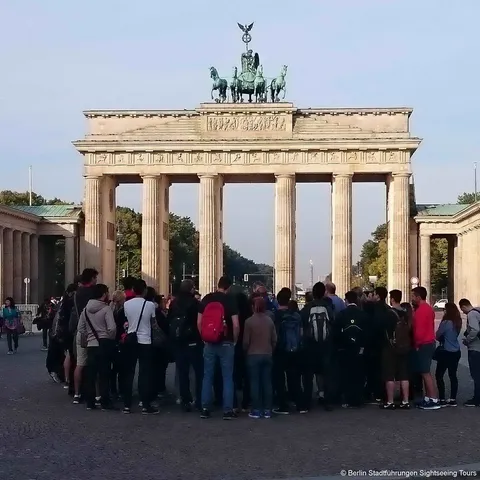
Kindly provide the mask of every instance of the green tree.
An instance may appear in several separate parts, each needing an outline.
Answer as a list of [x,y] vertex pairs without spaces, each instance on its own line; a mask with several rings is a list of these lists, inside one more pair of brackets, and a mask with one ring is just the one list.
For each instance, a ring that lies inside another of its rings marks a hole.
[[[30,203],[30,196],[29,192],[17,192],[8,190],[0,191],[0,204],[11,206],[17,205],[18,206],[28,206]],[[51,205],[70,205],[74,202],[66,202],[56,197],[50,200],[46,200],[43,196],[39,195],[32,191],[32,206]]]
[[[457,201],[458,204],[470,204],[475,203],[475,193],[471,193],[465,192],[458,196]],[[478,199],[478,194],[477,197]]]
[[141,275],[141,214],[136,212],[132,209],[125,207],[117,207],[116,212],[117,238],[117,267],[119,263],[120,275],[121,277],[123,269],[126,274],[137,277]]
[[439,238],[431,240],[431,288],[433,293],[441,293],[443,289],[447,287],[448,281],[448,241],[444,238]]
[[387,282],[387,224],[380,224],[372,234],[372,239],[368,240],[363,244],[360,256],[359,268],[362,275],[364,284],[368,284],[368,276],[378,276],[377,285],[381,286],[385,286]]
[[[29,206],[29,192],[17,192],[8,190],[0,191],[0,204],[11,206],[17,205],[20,206]],[[42,196],[32,192],[32,205],[45,205],[46,201]]]

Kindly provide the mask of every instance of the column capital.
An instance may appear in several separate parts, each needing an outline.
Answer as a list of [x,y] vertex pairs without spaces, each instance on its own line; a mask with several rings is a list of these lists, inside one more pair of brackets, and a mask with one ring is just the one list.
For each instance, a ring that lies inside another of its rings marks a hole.
[[199,179],[206,178],[210,178],[215,179],[219,178],[219,176],[218,174],[210,173],[206,173],[204,174],[197,174],[197,175]]
[[141,180],[150,179],[159,179],[161,175],[159,174],[144,174],[139,176],[143,179]]
[[291,178],[295,179],[295,174],[293,173],[279,173],[281,174],[276,174],[274,175],[276,179],[283,178]]
[[392,175],[395,178],[410,178],[412,174],[410,173],[412,172],[392,172],[391,176]]
[[101,176],[101,175],[88,174],[83,177],[87,180],[100,180]]
[[423,238],[431,238],[431,233],[426,233],[420,232],[420,237]]
[[339,178],[346,178],[351,179],[353,177],[353,173],[333,173],[332,175],[334,179]]

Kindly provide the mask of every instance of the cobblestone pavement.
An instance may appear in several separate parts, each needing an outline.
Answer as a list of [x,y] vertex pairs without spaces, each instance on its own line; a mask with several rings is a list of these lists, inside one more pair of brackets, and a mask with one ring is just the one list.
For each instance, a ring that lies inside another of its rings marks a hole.
[[[63,388],[51,382],[44,367],[45,353],[40,351],[41,340],[37,336],[20,339],[19,353],[14,356],[6,356],[6,339],[0,340],[0,480],[107,479],[245,479],[260,480],[338,475],[342,469],[405,469],[479,463],[480,457],[479,442],[480,410],[462,407],[424,412],[419,410],[386,412],[373,407],[349,411],[340,410],[330,413],[318,410],[304,416],[295,415],[269,420],[254,420],[242,418],[232,422],[222,422],[219,412],[212,420],[203,421],[195,414],[181,414],[175,405],[163,408],[160,415],[147,417],[136,414],[125,416],[118,412],[87,412],[84,407],[72,405]],[[467,370],[463,364],[460,368],[461,400],[465,400],[472,389]]]

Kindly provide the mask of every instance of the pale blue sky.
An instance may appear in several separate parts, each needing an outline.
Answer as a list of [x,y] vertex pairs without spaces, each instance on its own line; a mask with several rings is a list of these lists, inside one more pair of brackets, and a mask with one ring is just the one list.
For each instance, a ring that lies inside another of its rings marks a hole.
[[[228,76],[238,61],[243,48],[237,23],[255,22],[251,47],[259,52],[267,76],[277,75],[282,64],[288,64],[287,99],[299,107],[413,106],[412,133],[425,139],[413,160],[417,202],[454,202],[460,192],[473,189],[473,162],[477,159],[480,101],[478,90],[478,20],[480,16],[480,0],[370,0],[228,1],[81,0],[0,0],[1,41],[0,113],[1,189],[27,190],[29,163],[34,166],[34,189],[42,195],[76,201],[82,200],[82,159],[69,142],[84,135],[83,109],[145,109],[194,108],[209,99],[211,82],[208,68],[213,64],[222,76]],[[228,185],[225,190],[225,241],[247,257],[270,264],[273,260],[273,185],[243,185]],[[309,282],[309,258],[315,262],[315,276],[330,272],[330,188],[328,184],[299,184],[297,192],[297,281]],[[354,189],[354,255],[384,217],[385,189],[381,184],[355,184]],[[198,220],[197,185],[174,185],[171,194],[171,211]],[[139,209],[141,205],[140,186],[121,186],[118,191],[119,204]],[[249,225],[259,222],[264,225],[253,243]]]

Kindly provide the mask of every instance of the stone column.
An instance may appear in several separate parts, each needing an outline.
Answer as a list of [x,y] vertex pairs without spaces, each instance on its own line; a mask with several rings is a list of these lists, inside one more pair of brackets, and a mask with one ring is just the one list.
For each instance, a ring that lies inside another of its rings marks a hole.
[[75,237],[71,236],[67,236],[65,239],[65,286],[67,286],[74,281],[75,273]]
[[426,288],[428,297],[430,297],[431,293],[431,253],[430,255],[431,247],[431,239],[430,235],[421,234],[420,237],[420,285]]
[[101,234],[101,254],[100,252],[102,282],[108,286],[111,292],[116,288],[117,257],[116,254],[116,241],[116,189],[117,185],[115,177],[110,175],[103,175],[101,183],[101,199],[100,206],[102,227]]
[[102,232],[101,213],[101,182],[99,176],[87,176],[85,182],[85,196],[84,203],[85,225],[85,265],[89,268],[96,268],[100,273],[102,269],[101,254],[102,240],[101,236]]
[[393,184],[393,179],[392,175],[387,175],[386,182],[386,213],[387,235],[387,288],[390,284],[391,275],[389,270],[389,266],[393,265],[393,250],[394,250],[391,231],[392,227],[391,225],[393,213],[394,204],[393,203],[393,195],[394,191]]
[[14,231],[13,236],[13,276],[14,274],[13,283],[13,293],[14,299],[16,303],[22,303],[23,295],[23,279],[22,272],[23,274],[22,259],[22,232],[18,231]]
[[332,197],[332,280],[336,285],[337,293],[341,298],[350,288],[351,280],[352,258],[352,174],[333,174]]
[[458,302],[462,297],[462,288],[461,284],[462,278],[462,236],[459,232],[456,237],[456,246],[454,254],[454,299]]
[[[22,283],[23,293],[22,297],[23,299],[23,303],[31,303],[31,262],[30,239],[30,234],[26,233],[22,233]],[[26,288],[24,281],[25,278],[29,278],[30,282]],[[27,298],[26,291],[28,287],[28,298]]]
[[13,296],[14,292],[14,279],[13,246],[13,230],[11,229],[4,228],[3,237],[3,258],[4,262],[3,275],[3,291],[4,295],[1,300],[3,302],[4,298],[9,296]]
[[455,236],[447,236],[448,245],[448,249],[447,264],[448,265],[447,272],[447,297],[449,302],[455,302],[455,291],[454,293],[455,285],[455,273],[456,269],[455,262],[456,238]]
[[31,303],[40,303],[39,292],[39,239],[37,235],[30,235],[30,248],[31,270],[30,274],[31,280],[30,286],[31,298]]
[[5,298],[4,291],[4,270],[5,266],[4,259],[4,239],[3,241],[4,233],[4,228],[0,226],[0,308]]
[[224,184],[223,177],[219,176],[217,186],[217,193],[215,199],[216,203],[215,207],[216,211],[216,217],[217,239],[218,237],[217,245],[217,249],[216,276],[217,280],[224,274],[223,253],[223,188]]
[[160,191],[159,194],[159,203],[157,207],[159,218],[160,233],[159,234],[161,238],[159,252],[159,275],[158,282],[160,294],[168,295],[170,291],[170,263],[169,240],[169,193],[170,183],[169,179],[166,175],[162,175],[158,178]]
[[143,183],[143,197],[142,220],[142,277],[148,285],[158,290],[159,289],[160,267],[160,244],[162,237],[160,227],[160,214],[158,206],[160,199],[160,193],[159,176],[153,175],[142,175]]
[[295,218],[296,208],[296,180],[294,174],[276,174],[275,195],[275,239],[274,288],[276,294],[282,288],[286,287],[290,288],[295,297],[295,258],[296,222]]
[[389,193],[389,202],[391,206],[389,204],[389,213],[388,244],[391,250],[389,257],[391,260],[387,266],[388,270],[388,289],[400,289],[406,297],[411,288],[409,276],[409,235],[410,203],[410,184],[409,186],[410,173],[393,173],[389,188],[394,191]]
[[221,260],[223,256],[223,245],[218,246],[221,241],[219,229],[219,208],[218,197],[220,194],[220,180],[218,175],[211,174],[199,175],[200,180],[199,197],[199,291],[203,296],[215,290],[219,278],[217,277],[220,270]]

